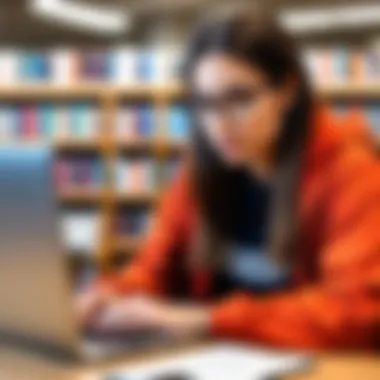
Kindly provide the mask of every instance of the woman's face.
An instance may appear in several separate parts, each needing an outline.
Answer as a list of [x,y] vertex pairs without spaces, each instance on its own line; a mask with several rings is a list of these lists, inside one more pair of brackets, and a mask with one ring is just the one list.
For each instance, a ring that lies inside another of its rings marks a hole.
[[279,136],[283,118],[291,104],[292,92],[291,86],[284,84],[283,86],[271,87],[268,79],[262,71],[245,62],[223,53],[214,53],[202,57],[197,63],[193,71],[192,82],[193,88],[195,117],[210,143],[224,161],[233,166],[243,165],[251,163],[255,158],[267,155]]

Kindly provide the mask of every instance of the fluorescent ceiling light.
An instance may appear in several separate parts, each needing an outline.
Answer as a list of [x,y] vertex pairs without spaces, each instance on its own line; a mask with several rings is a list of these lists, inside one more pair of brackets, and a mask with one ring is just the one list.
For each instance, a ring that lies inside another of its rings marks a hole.
[[380,5],[370,4],[366,5],[362,4],[342,7],[336,7],[292,10],[286,10],[280,13],[280,19],[286,27],[295,32],[330,31],[334,29],[345,28],[356,28],[366,26],[376,26],[380,25]]
[[130,25],[131,21],[127,14],[119,10],[102,7],[95,7],[92,5],[74,2],[67,0],[32,0],[31,10],[34,15],[58,22],[65,25],[86,31],[95,32],[101,34],[119,34],[125,32]]

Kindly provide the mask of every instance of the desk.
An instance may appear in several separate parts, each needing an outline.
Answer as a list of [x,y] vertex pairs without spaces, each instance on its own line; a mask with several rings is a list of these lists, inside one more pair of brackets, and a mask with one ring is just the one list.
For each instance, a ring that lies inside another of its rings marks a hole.
[[[57,363],[32,354],[0,347],[0,380],[100,380],[98,374],[104,369],[122,365],[128,366],[138,362],[147,362],[153,358],[164,357],[174,352],[169,349],[165,352],[136,355],[130,359],[107,364],[98,365],[97,367],[92,366],[79,366]],[[314,367],[310,373],[288,377],[284,380],[380,380],[380,355],[365,355],[349,356],[329,354],[325,354],[316,357]],[[196,346],[188,348],[184,348],[183,351],[196,350]],[[178,353],[178,349],[174,350]]]

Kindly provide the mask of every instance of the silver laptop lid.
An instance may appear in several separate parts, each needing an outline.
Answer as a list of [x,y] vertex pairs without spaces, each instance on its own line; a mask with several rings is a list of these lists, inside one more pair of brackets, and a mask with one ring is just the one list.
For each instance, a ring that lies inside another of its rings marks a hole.
[[68,272],[58,239],[58,223],[53,181],[53,156],[46,146],[0,146],[0,330],[20,335],[73,350],[78,347],[78,339],[73,311],[73,302],[70,294]]

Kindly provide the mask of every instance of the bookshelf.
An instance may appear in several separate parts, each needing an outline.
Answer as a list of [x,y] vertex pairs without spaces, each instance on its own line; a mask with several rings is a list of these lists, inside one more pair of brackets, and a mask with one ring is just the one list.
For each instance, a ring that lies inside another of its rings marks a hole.
[[[186,91],[179,83],[167,85],[144,85],[126,86],[122,87],[109,84],[104,84],[95,85],[90,83],[78,86],[33,85],[21,85],[9,87],[0,86],[0,101],[23,100],[41,100],[93,99],[103,102],[107,99],[113,99],[119,103],[124,99],[149,99],[153,100],[162,99],[169,102],[175,100],[186,98]],[[349,83],[345,82],[341,83],[337,82],[329,85],[318,86],[317,92],[321,97],[331,98],[343,96],[350,98],[360,96],[372,96],[376,98],[380,97],[380,83]]]
[[376,84],[350,84],[345,83],[341,84],[326,85],[318,89],[318,94],[323,98],[328,100],[341,99],[354,99],[358,98],[367,99],[380,99],[380,83]]
[[0,100],[29,99],[27,98],[40,99],[53,99],[55,100],[72,98],[77,99],[85,98],[103,100],[106,98],[120,99],[153,98],[177,99],[185,96],[186,94],[180,83],[175,83],[163,85],[156,84],[144,84],[126,85],[122,86],[109,84],[102,82],[97,83],[90,82],[77,85],[40,84],[8,85],[0,86]]
[[[101,84],[95,85],[90,83],[78,86],[33,85],[22,85],[5,87],[0,85],[0,101],[25,100],[36,100],[40,99],[44,100],[91,99],[97,100],[103,103],[107,99],[112,99],[120,103],[124,99],[162,100],[166,102],[186,98],[186,90],[178,83],[166,85],[144,85],[126,86],[122,87],[109,84]],[[318,95],[327,98],[331,98],[343,96],[353,98],[359,96],[380,98],[380,83],[349,83],[345,82],[341,83],[337,82],[328,85],[318,86],[317,91]]]
[[[62,153],[77,154],[88,153],[96,155],[104,164],[105,174],[102,189],[93,189],[67,188],[58,192],[58,199],[62,207],[83,206],[96,207],[101,216],[99,245],[91,255],[85,254],[86,260],[90,259],[94,261],[101,270],[108,270],[109,262],[114,255],[115,251],[132,252],[141,244],[141,238],[130,236],[119,236],[114,227],[114,221],[119,208],[130,206],[142,205],[150,208],[154,206],[159,197],[159,192],[146,191],[124,192],[116,191],[114,180],[115,162],[122,154],[137,153],[148,154],[159,162],[166,159],[174,152],[179,152],[184,149],[185,143],[171,141],[169,136],[165,135],[165,128],[161,125],[156,125],[155,135],[148,138],[118,138],[115,133],[116,124],[115,117],[121,104],[133,101],[149,101],[153,108],[167,109],[171,103],[185,97],[185,92],[180,85],[174,84],[162,86],[154,85],[145,85],[117,86],[105,83],[90,83],[74,86],[62,86],[46,84],[33,84],[10,86],[0,86],[0,102],[5,103],[21,102],[26,103],[49,102],[56,104],[60,102],[90,100],[95,102],[100,114],[100,126],[96,137],[81,139],[73,137],[51,139],[51,145],[58,155]],[[165,119],[161,116],[160,123],[166,123]]]

